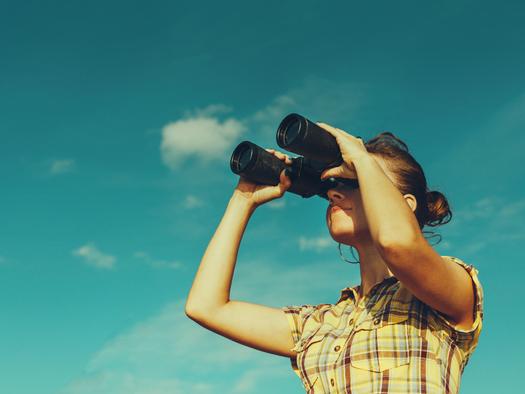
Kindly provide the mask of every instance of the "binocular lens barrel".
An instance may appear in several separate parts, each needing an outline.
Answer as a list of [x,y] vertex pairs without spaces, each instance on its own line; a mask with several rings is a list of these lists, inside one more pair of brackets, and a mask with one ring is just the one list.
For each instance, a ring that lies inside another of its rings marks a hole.
[[332,166],[339,165],[342,161],[340,150],[336,140],[332,135],[315,123],[296,113],[293,113],[286,116],[281,122],[278,128],[276,135],[277,144],[284,149],[326,164]]
[[230,161],[230,169],[236,174],[244,177],[250,181],[263,184],[272,185],[279,184],[281,171],[287,167],[284,162],[263,148],[249,141],[243,141],[237,146],[232,154]]
[[237,174],[240,174],[247,171],[254,163],[255,150],[251,143],[246,141],[238,145],[231,156],[230,165],[232,171]]
[[238,174],[244,172],[252,162],[254,154],[253,149],[249,144],[245,144],[243,143],[237,147],[237,148],[233,153],[230,164],[234,173]]

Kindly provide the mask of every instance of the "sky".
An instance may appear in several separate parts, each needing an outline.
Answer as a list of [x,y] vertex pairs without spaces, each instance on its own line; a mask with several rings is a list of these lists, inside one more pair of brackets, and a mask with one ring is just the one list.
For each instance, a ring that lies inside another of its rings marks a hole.
[[[461,380],[461,394],[515,392],[521,384],[524,315],[518,307],[525,270],[520,251],[525,240],[525,188],[523,164],[525,116],[525,31],[523,2],[453,1],[428,2],[284,1],[90,1],[0,1],[0,393],[21,394],[301,393],[305,392],[288,359],[240,345],[202,327],[184,315],[184,304],[202,256],[239,179],[229,168],[230,153],[245,139],[264,147],[278,149],[274,135],[281,119],[293,111],[368,139],[385,130],[400,137],[423,168],[430,189],[442,191],[451,205],[453,220],[442,227],[426,228],[442,235],[442,241],[433,247],[442,255],[451,255],[477,267],[485,295],[483,332]],[[342,288],[359,284],[359,268],[343,262],[325,224],[326,200],[289,194],[257,209],[251,218],[240,247],[230,298],[275,307],[336,302]]]

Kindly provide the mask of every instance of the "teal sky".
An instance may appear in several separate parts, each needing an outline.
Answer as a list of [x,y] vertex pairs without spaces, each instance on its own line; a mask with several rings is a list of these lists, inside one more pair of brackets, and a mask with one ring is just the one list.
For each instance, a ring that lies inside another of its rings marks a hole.
[[[447,195],[454,215],[451,223],[434,229],[444,238],[435,248],[440,254],[456,256],[477,268],[485,294],[485,319],[480,341],[463,374],[461,393],[511,393],[521,386],[524,317],[518,306],[525,268],[522,262],[525,213],[523,154],[525,147],[525,6],[523,2],[451,1],[430,2],[280,1],[248,2],[133,1],[0,1],[0,221],[0,393],[13,394],[303,393],[303,389],[287,359],[245,347],[202,328],[184,315],[184,303],[200,260],[238,180],[228,167],[231,151],[246,138],[263,147],[278,148],[274,134],[281,118],[293,111],[368,139],[387,129],[403,139],[424,169],[429,187]],[[326,200],[288,195],[258,209],[250,221],[240,248],[231,298],[273,306],[337,302],[341,288],[359,283],[359,269],[342,262],[324,221]]]

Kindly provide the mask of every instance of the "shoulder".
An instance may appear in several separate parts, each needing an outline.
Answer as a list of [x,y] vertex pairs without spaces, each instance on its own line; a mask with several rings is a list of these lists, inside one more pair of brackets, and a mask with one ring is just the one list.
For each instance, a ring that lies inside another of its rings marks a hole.
[[443,328],[450,333],[451,337],[458,342],[462,342],[471,347],[471,352],[475,348],[482,328],[482,323],[484,315],[484,291],[479,278],[479,270],[474,266],[455,256],[442,256],[443,260],[452,264],[457,264],[464,269],[470,277],[474,296],[474,302],[472,314],[471,324],[467,327],[456,325],[445,315],[434,309],[433,314],[437,323]]

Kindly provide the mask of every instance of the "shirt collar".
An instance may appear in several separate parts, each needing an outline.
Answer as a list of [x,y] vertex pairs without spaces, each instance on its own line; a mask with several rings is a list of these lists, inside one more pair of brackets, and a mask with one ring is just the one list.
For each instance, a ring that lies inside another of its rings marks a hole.
[[[340,297],[337,303],[338,303],[351,297],[355,300],[357,297],[360,285],[356,285],[352,287],[346,287],[340,291]],[[390,285],[398,281],[398,280],[395,276],[391,276],[384,279],[380,282],[374,285],[367,296],[364,298],[368,298],[372,293],[374,291],[386,284]]]

